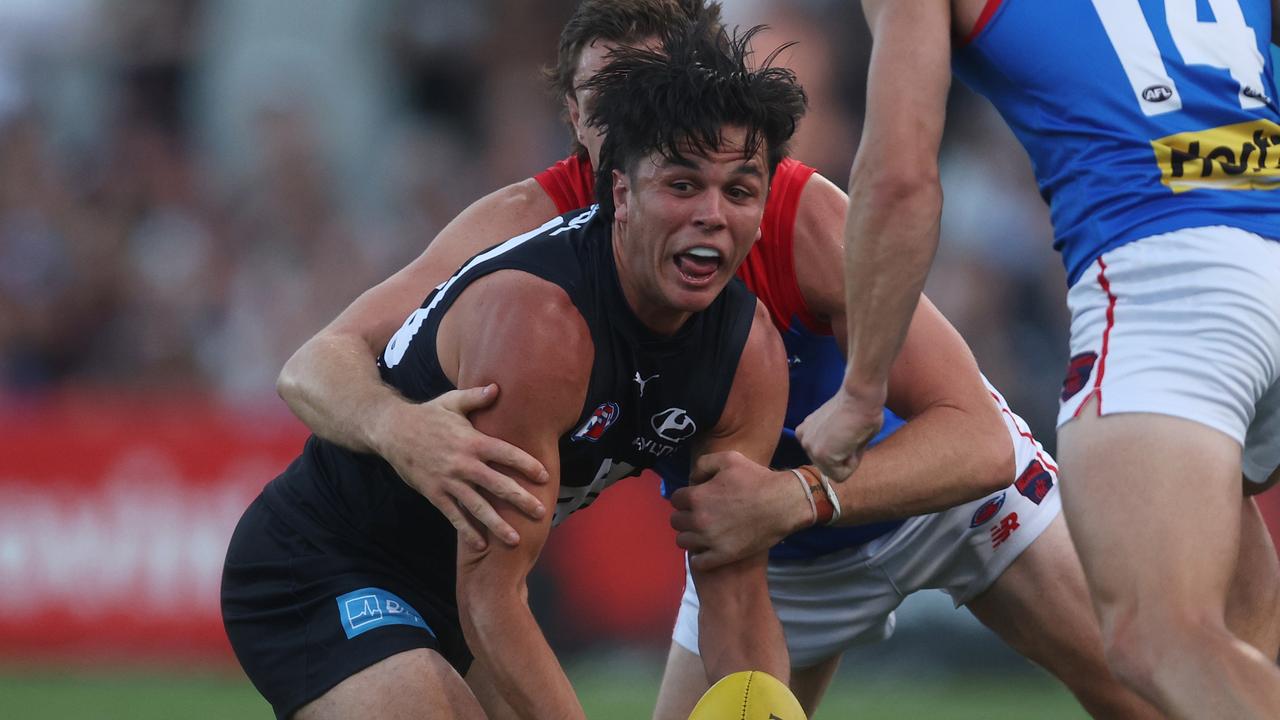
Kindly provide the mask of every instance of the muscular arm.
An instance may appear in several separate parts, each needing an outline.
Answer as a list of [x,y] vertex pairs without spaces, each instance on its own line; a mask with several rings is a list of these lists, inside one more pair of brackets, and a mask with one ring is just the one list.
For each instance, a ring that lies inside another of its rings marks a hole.
[[[459,384],[498,383],[507,389],[495,405],[474,415],[476,429],[524,449],[545,464],[551,476],[550,482],[535,486],[511,475],[548,506],[554,506],[559,487],[558,438],[571,429],[584,401],[594,353],[587,327],[563,291],[548,282],[517,271],[502,271],[477,281],[465,291],[442,322],[437,345],[445,372]],[[550,527],[550,516],[534,521],[501,501],[495,503],[499,513],[521,534],[522,542],[514,548],[496,542],[479,551],[459,544],[457,600],[464,633],[471,650],[486,669],[505,703],[524,718],[584,718],[575,694],[528,608],[526,579],[538,557]],[[472,331],[474,327],[487,328],[482,334]]]
[[[691,572],[700,598],[699,647],[708,679],[712,683],[735,671],[761,669],[787,682],[790,666],[781,627],[770,602],[766,577],[767,549],[731,563],[704,570],[694,563]],[[726,467],[746,463],[761,466],[768,465],[781,430],[786,407],[787,389],[786,359],[782,344],[762,305],[758,305],[754,323],[736,372],[732,389],[720,420],[695,463],[694,480],[725,471]]]
[[481,539],[458,506],[513,543],[515,531],[495,514],[489,503],[471,488],[472,482],[536,515],[539,503],[509,478],[492,470],[485,462],[502,463],[535,480],[545,477],[543,467],[513,446],[486,437],[472,430],[464,414],[492,402],[496,387],[481,398],[479,389],[448,394],[426,404],[412,404],[382,382],[376,367],[377,356],[406,317],[436,285],[448,278],[470,255],[539,225],[556,214],[556,208],[532,179],[498,191],[474,203],[446,227],[418,259],[362,295],[291,357],[279,376],[276,389],[295,414],[317,435],[359,452],[377,452],[390,462],[404,480],[424,495],[450,519],[465,541],[478,545]]
[[840,392],[800,427],[806,450],[836,480],[845,480],[857,465],[859,453],[879,428],[879,411],[886,398],[891,365],[903,342],[937,246],[942,199],[937,162],[950,79],[950,12],[948,0],[864,0],[863,4],[874,39],[868,83],[868,109],[863,134],[850,177],[845,264],[849,366]]
[[[985,495],[1010,483],[1014,460],[1014,449],[998,408],[983,381],[975,360],[965,341],[927,298],[922,295],[910,322],[903,346],[890,368],[886,405],[909,423],[885,441],[868,451],[848,482],[834,486],[846,511],[839,524],[853,524],[913,516],[938,511]],[[830,324],[841,346],[845,348],[846,293],[843,274],[832,269],[841,249],[847,196],[823,177],[814,175],[801,195],[794,236],[795,267],[803,298],[811,312]]]
[[[998,409],[981,378],[976,362],[964,341],[927,298],[922,298],[914,313],[904,345],[891,368],[886,405],[910,422],[886,441],[869,450],[847,483],[833,485],[843,509],[840,526],[932,513],[985,495],[1010,483],[1014,449]],[[695,488],[679,491],[691,497],[681,499],[701,510],[696,519],[688,513],[680,516],[678,541],[687,548],[701,551],[693,565],[711,566],[768,548],[813,523],[813,511],[797,478],[790,472],[776,473],[763,468],[739,467]],[[847,196],[822,176],[813,175],[801,194],[794,232],[794,264],[802,296],[810,312],[830,325],[843,351],[844,347],[845,292],[843,272],[833,260],[841,255]]]

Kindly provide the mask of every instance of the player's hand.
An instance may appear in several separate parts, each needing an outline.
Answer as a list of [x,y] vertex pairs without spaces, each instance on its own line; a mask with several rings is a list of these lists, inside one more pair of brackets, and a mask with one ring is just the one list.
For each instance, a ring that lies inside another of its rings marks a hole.
[[736,452],[706,454],[698,460],[691,478],[694,484],[676,491],[670,499],[675,509],[670,523],[677,532],[677,544],[690,553],[690,564],[693,569],[704,571],[750,556],[764,552],[791,533],[808,525],[812,519],[812,513],[797,479],[788,470],[780,473],[759,465]]
[[379,433],[378,451],[395,469],[403,480],[426,498],[445,515],[458,532],[460,540],[481,551],[488,544],[476,523],[512,547],[519,543],[519,535],[496,511],[482,489],[491,496],[502,499],[533,519],[540,519],[547,513],[543,504],[511,477],[494,469],[491,465],[501,465],[537,483],[547,482],[548,474],[540,462],[520,448],[475,430],[467,418],[468,413],[490,406],[498,397],[498,385],[491,385],[447,392],[426,403],[399,402],[387,411]]
[[796,430],[796,434],[807,454],[827,477],[836,482],[843,482],[853,474],[867,445],[878,433],[883,423],[885,390],[863,396],[855,396],[842,388],[830,399],[805,419]]

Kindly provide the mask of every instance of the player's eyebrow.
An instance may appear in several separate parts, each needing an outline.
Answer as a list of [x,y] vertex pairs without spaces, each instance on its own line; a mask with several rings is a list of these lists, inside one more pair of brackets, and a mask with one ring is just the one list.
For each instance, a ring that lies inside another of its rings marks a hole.
[[[764,175],[759,166],[754,160],[748,160],[732,170],[730,174],[737,175],[749,175],[763,178]],[[668,157],[665,160],[665,164],[695,170],[697,169],[697,163],[684,155]]]

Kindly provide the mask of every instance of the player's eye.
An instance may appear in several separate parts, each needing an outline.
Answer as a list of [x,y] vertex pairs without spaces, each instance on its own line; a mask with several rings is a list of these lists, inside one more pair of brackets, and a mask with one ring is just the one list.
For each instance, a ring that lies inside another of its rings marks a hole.
[[670,187],[677,192],[684,193],[692,192],[694,190],[694,186],[691,182],[683,180],[677,180],[670,183]]

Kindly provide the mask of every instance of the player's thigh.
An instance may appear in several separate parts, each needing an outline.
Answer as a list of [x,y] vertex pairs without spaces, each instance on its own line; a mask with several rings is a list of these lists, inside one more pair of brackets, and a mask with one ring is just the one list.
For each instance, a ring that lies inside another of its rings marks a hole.
[[1063,478],[1063,497],[1067,520],[1094,599],[1103,614],[1105,632],[1109,608],[1133,613],[1141,603],[1145,619],[1160,622],[1170,619],[1161,613],[1222,615],[1227,590],[1235,565],[1240,533],[1240,446],[1235,439],[1195,421],[1144,412],[1098,416],[1087,410],[1060,429],[1059,455]]
[[345,720],[363,717],[378,718],[460,720],[484,720],[485,714],[464,681],[444,658],[433,650],[417,649],[390,656],[347,678],[294,714],[295,720]]
[[1280,650],[1280,567],[1273,542],[1255,500],[1246,496],[1242,501],[1239,555],[1227,599],[1226,624],[1233,634],[1256,648],[1268,657],[1275,658]]
[[654,720],[685,720],[709,686],[701,657],[677,642],[672,642],[666,663],[653,716]]
[[346,680],[391,657],[418,650],[432,650],[435,658],[447,656],[460,669],[471,660],[449,595],[418,584],[355,545],[335,542],[322,551],[281,519],[261,497],[246,510],[229,544],[222,585],[222,614],[229,641],[248,677],[281,717],[287,717]]
[[989,588],[968,602],[966,606],[977,618],[1020,654],[1052,671],[1067,670],[1058,666],[1064,663],[1076,663],[1085,660],[1102,663],[1102,645],[1081,566],[1076,555],[1063,517],[1059,515]]

